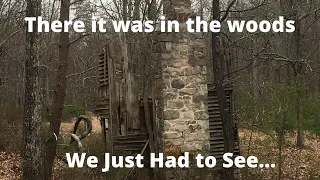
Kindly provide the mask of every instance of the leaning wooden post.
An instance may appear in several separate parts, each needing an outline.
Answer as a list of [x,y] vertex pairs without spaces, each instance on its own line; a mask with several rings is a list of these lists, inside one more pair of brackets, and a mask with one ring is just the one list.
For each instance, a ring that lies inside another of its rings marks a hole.
[[114,72],[112,59],[110,57],[109,49],[109,45],[107,44],[104,49],[105,57],[105,61],[107,62],[108,72],[108,85],[109,95],[109,116],[108,123],[109,145],[109,149],[110,153],[113,153],[113,139],[114,131],[113,133],[114,128],[113,123],[113,110],[112,112],[113,106],[114,93],[113,89],[114,83],[113,78]]

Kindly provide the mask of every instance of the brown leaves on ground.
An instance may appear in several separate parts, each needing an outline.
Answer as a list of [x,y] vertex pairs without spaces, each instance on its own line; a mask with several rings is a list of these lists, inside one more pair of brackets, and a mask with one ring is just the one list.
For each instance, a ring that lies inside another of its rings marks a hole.
[[[285,138],[285,143],[281,146],[283,146],[282,155],[282,171],[281,180],[301,179],[302,180],[320,180],[320,137],[312,134],[307,133],[305,136],[305,148],[301,149],[295,148],[295,134],[287,134]],[[242,129],[239,133],[240,138],[241,148],[242,155],[247,156],[255,156],[259,159],[259,163],[266,164],[274,164],[277,166],[274,168],[260,168],[248,169],[242,173],[246,178],[254,177],[254,179],[279,179],[279,164],[280,166],[279,151],[277,141],[277,136],[274,134],[265,134],[261,132],[252,131]],[[251,137],[251,143],[250,140],[250,135]]]
[[[320,137],[312,134],[307,133],[305,136],[305,143],[306,147],[303,149],[299,149],[295,148],[295,134],[287,134],[285,143],[283,144],[282,159],[282,171],[281,180],[290,180],[294,179],[301,180],[320,180]],[[279,159],[279,152],[276,140],[277,138],[275,134],[270,134],[268,135],[264,133],[255,131],[251,132],[250,130],[243,129],[239,132],[242,156],[255,156],[259,159],[259,163],[277,164],[275,168],[258,168],[242,169],[241,172],[242,179],[247,180],[255,179],[268,180],[279,179],[279,174],[278,169],[280,164]],[[20,165],[21,161],[20,155],[14,153],[0,152],[0,180],[10,180],[21,179],[22,169]],[[69,170],[64,159],[56,158],[54,167],[56,179],[60,179],[66,176],[66,172],[64,172]],[[67,172],[72,176],[76,174],[88,174],[88,172],[81,172],[83,171],[88,171],[84,169],[73,169],[72,172]]]
[[13,153],[1,152],[0,153],[0,179],[3,180],[7,180],[20,179],[21,173],[22,175],[22,170],[20,166],[20,159],[21,159],[19,155]]
[[[22,172],[21,161],[21,157],[18,153],[2,152],[0,150],[0,180],[14,180],[21,179]],[[62,159],[58,157],[55,159],[54,166],[54,172],[56,172],[56,176],[60,177],[59,176],[60,171],[68,169],[65,159]],[[90,119],[91,117],[93,127],[92,132],[93,133],[100,133],[101,131],[100,123],[99,119],[90,112],[86,112],[86,114]],[[61,125],[61,134],[71,133],[73,131],[73,127],[76,119],[71,120],[73,121],[67,122],[62,122]],[[84,123],[80,123],[80,128],[82,125],[84,129]]]
[[[22,160],[20,155],[16,153],[0,152],[0,180],[17,180],[21,179],[22,174],[22,170],[21,163]],[[54,172],[56,173],[63,169],[64,169],[68,168],[67,164],[61,159],[56,158],[54,164]]]

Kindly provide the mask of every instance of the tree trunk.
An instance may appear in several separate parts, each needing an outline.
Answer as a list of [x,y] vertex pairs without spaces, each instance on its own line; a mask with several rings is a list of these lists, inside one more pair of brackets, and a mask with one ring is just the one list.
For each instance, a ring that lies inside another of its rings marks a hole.
[[[304,71],[303,64],[302,62],[299,62],[295,68],[295,74],[296,94],[296,98],[297,104],[296,108],[297,126],[297,142],[296,146],[299,148],[303,148],[304,146],[303,127],[303,102],[302,102],[304,95],[305,91],[304,84],[305,79],[303,78],[306,76]],[[293,42],[295,49],[294,47],[295,53],[295,58],[298,62],[300,60],[301,54],[300,40],[301,36],[301,22],[300,22],[298,13],[295,14],[296,18],[296,30],[294,33],[294,42]]]
[[[220,38],[221,40],[220,33],[212,33],[212,56],[213,62],[214,84],[217,94],[221,118],[223,127],[224,145],[224,153],[234,153],[234,141],[233,128],[233,124],[224,89],[223,84],[223,78],[224,76],[222,67],[223,67],[222,63],[223,59],[220,48],[221,45]],[[213,0],[212,7],[212,12],[214,20],[220,19],[220,7],[219,0]],[[225,180],[234,180],[234,167],[230,168],[223,168],[222,179]]]
[[[63,109],[66,92],[67,72],[68,68],[69,48],[69,32],[61,32],[60,37],[59,54],[58,67],[56,81],[56,86],[54,91],[55,95],[54,94],[51,111],[51,115],[49,118],[50,121],[49,138],[46,142],[46,150],[45,148],[46,156],[45,163],[46,167],[45,171],[46,179],[51,179],[52,175],[52,170],[54,159],[56,154],[57,140],[58,135],[59,137],[59,133],[61,122],[61,117]],[[69,16],[70,0],[62,0],[61,3],[60,17],[60,21],[69,21]]]
[[[43,164],[38,162],[42,162],[42,149],[43,145],[41,139],[41,129],[42,125],[41,108],[42,110],[41,101],[42,97],[41,92],[39,76],[39,32],[26,32],[26,50],[25,73],[25,91],[24,114],[24,126],[23,130],[24,130],[23,136],[24,138],[23,161],[23,174],[22,179],[27,180],[38,180],[43,179]],[[41,16],[41,0],[28,0],[27,2],[26,17],[34,17]],[[34,23],[33,28],[36,29],[38,23]]]
[[296,94],[296,109],[297,127],[297,142],[296,146],[299,148],[304,148],[304,142],[303,129],[302,124],[303,126],[303,104],[302,100],[303,96],[303,89],[302,84],[301,84],[303,80],[300,80],[300,77],[296,77],[296,89],[297,87]]
[[[288,53],[293,54],[292,59],[299,61],[301,56],[301,52],[300,41],[302,35],[301,34],[301,27],[300,12],[302,5],[302,1],[288,1],[282,0],[280,1],[280,5],[282,12],[283,13],[284,13],[286,18],[295,18],[295,25],[296,29],[291,38],[292,40],[290,41],[292,46],[293,51]],[[294,72],[294,80],[296,91],[296,110],[297,132],[297,142],[296,146],[300,148],[304,147],[303,136],[302,123],[303,125],[303,105],[302,100],[304,93],[303,83],[305,75],[305,74],[302,62],[297,62],[297,65],[296,63],[292,65],[292,68]]]

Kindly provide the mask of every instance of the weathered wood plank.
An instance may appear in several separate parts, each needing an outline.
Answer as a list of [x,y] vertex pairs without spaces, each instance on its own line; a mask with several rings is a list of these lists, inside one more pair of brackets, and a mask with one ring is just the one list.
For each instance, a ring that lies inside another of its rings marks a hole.
[[[223,160],[222,157],[224,153],[224,145],[223,128],[223,124],[221,120],[220,114],[220,110],[216,93],[213,86],[209,85],[208,86],[208,107],[209,121],[210,143],[210,155],[216,156],[217,160],[217,164],[222,164]],[[233,110],[232,91],[232,86],[226,86],[225,89],[226,96],[231,113],[235,110]],[[239,142],[238,135],[236,132],[235,137],[234,150],[234,154],[238,155],[240,154],[239,149]],[[216,167],[221,167],[221,165],[220,165]],[[236,121],[233,119],[235,122],[236,125]]]

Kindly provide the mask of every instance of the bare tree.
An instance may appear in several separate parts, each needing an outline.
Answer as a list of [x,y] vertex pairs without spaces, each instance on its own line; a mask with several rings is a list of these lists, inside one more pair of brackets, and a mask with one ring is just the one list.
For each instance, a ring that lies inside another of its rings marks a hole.
[[[30,32],[26,31],[26,50],[25,73],[25,92],[24,115],[24,139],[23,162],[23,179],[28,180],[43,179],[43,172],[42,159],[42,150],[43,144],[41,140],[41,129],[42,125],[41,110],[41,91],[39,77],[39,32]],[[28,0],[27,2],[26,17],[37,17],[41,15],[41,0]],[[34,23],[32,28],[36,29],[38,23]]]
[[[52,110],[50,118],[49,116],[50,123],[49,136],[50,138],[46,141],[45,154],[46,152],[45,163],[45,173],[46,179],[51,179],[52,175],[52,170],[54,159],[56,154],[57,142],[57,137],[59,134],[61,122],[61,118],[65,99],[66,95],[67,71],[68,71],[69,49],[70,44],[69,39],[69,32],[60,32],[59,56],[58,65],[58,70],[56,80],[56,86],[54,90],[54,94],[52,105]],[[70,0],[62,0],[61,3],[60,17],[60,21],[68,21],[69,19]]]

